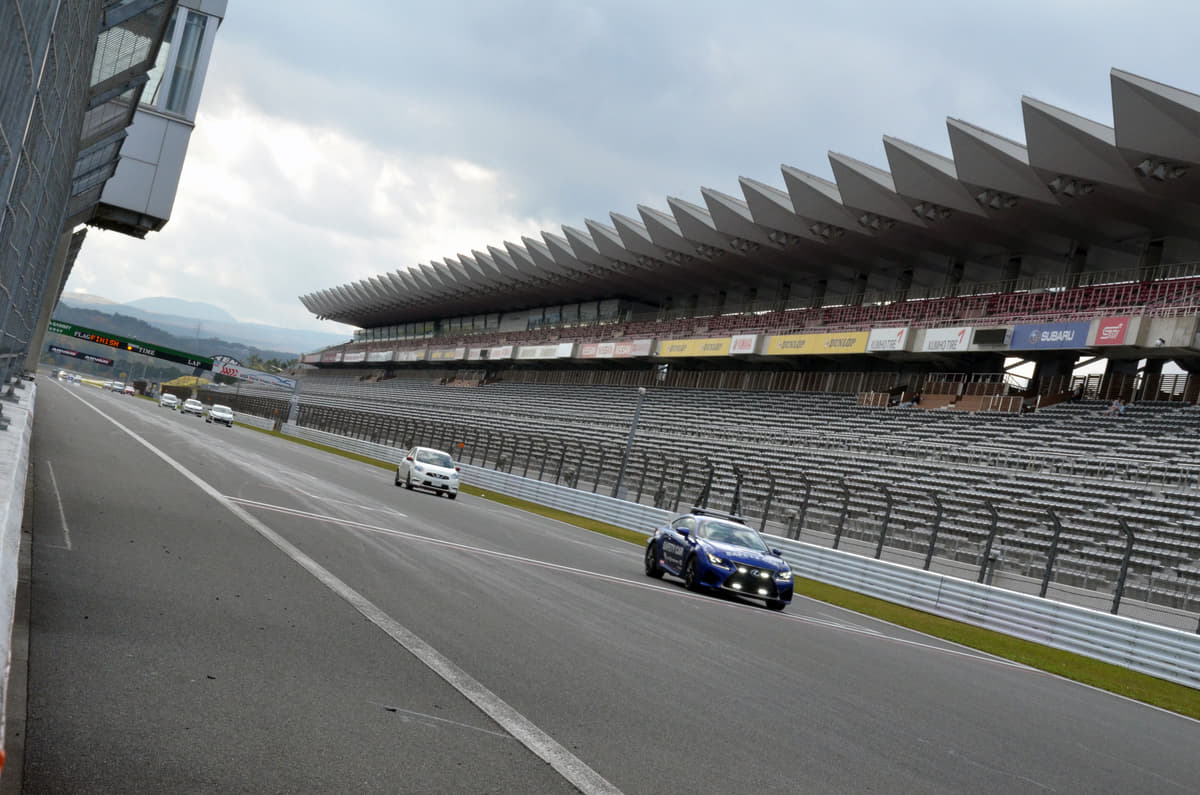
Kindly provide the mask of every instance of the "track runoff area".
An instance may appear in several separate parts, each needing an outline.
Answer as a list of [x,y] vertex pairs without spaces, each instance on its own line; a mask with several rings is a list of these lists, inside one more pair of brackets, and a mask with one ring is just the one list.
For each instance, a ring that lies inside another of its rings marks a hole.
[[464,494],[457,502],[394,487],[391,473],[240,427],[220,430],[142,400],[53,381],[40,392],[33,462],[35,476],[29,724],[24,770],[28,787],[41,791],[133,786],[163,791],[200,782],[232,788],[349,787],[360,791],[663,792],[729,787],[774,791],[941,791],[1121,790],[1192,791],[1197,724],[1185,718],[828,605],[798,598],[782,615],[739,600],[692,594],[678,584],[647,579],[638,547]]

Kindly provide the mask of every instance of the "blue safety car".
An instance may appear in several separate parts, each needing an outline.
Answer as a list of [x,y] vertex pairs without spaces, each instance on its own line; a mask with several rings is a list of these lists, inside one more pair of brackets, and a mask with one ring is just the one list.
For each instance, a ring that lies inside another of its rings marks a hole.
[[680,578],[690,590],[715,589],[763,600],[770,609],[781,610],[792,601],[794,583],[792,572],[778,549],[769,548],[759,533],[737,517],[697,507],[655,530],[647,544],[644,561],[646,575],[660,579],[666,572]]

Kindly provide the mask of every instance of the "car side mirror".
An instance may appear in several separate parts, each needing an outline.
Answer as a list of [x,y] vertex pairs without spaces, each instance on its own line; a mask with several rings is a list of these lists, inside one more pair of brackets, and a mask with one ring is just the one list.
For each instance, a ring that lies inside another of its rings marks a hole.
[[409,455],[411,456],[406,456],[406,460],[409,461],[414,461],[414,460],[413,456]]
[[690,530],[686,528],[679,528],[676,532],[685,538],[689,537],[690,533]]
[[773,555],[780,557],[782,557],[782,553],[780,549],[776,548],[771,548],[770,550]]

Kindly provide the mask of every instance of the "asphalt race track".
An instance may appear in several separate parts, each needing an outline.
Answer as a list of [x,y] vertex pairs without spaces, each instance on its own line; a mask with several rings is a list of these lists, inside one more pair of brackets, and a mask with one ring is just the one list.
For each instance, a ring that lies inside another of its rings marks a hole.
[[394,487],[390,473],[237,427],[210,425],[139,399],[51,381],[39,389],[33,444],[33,526],[28,717],[23,770],[25,792],[413,792],[430,793],[679,792],[1195,792],[1200,723],[816,602],[798,600],[781,615],[749,602],[690,594],[669,577],[660,583],[642,575],[641,548],[461,494],[457,501]]

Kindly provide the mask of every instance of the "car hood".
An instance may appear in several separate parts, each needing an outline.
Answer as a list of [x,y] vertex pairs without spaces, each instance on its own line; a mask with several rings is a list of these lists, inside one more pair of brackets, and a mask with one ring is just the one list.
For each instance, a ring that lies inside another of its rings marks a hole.
[[448,476],[457,476],[459,473],[452,467],[445,467],[419,462],[413,462],[413,468],[418,469],[423,472],[432,472],[442,474]]
[[777,570],[782,568],[786,565],[784,560],[780,557],[770,553],[756,551],[745,547],[717,542],[705,539],[701,541],[701,546],[714,554],[732,561],[768,569]]

